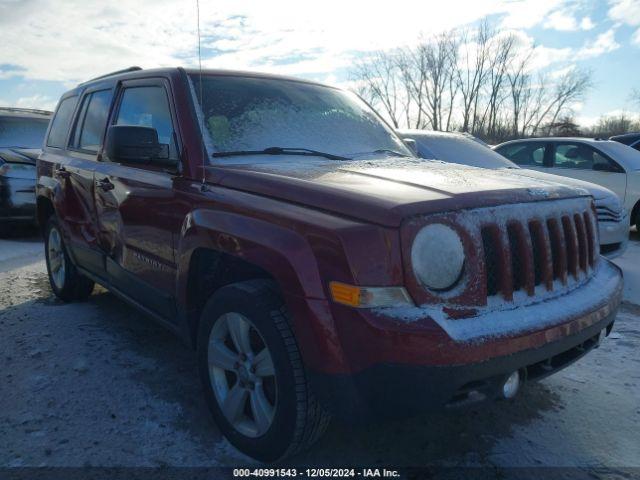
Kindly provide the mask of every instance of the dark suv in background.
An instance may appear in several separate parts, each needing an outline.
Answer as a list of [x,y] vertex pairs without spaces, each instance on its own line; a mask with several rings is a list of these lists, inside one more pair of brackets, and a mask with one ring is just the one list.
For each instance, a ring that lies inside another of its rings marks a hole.
[[0,235],[18,224],[35,224],[35,204],[36,160],[41,151],[41,148],[52,112],[40,110],[0,107]]

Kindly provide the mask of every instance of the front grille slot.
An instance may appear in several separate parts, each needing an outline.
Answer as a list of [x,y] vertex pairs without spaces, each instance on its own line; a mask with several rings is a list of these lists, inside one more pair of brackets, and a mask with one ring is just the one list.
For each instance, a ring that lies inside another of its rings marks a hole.
[[587,212],[583,213],[583,218],[585,226],[586,231],[587,243],[588,262],[591,267],[593,267],[595,259],[595,236],[594,229],[591,218]]
[[551,247],[553,270],[553,280],[559,280],[564,284],[566,284],[567,278],[567,258],[564,235],[557,219],[553,218],[546,221],[549,232]]
[[501,296],[504,301],[513,301],[515,292],[521,292],[530,297],[535,295],[538,288],[543,288],[548,291],[563,288],[591,274],[597,257],[597,240],[593,215],[590,211],[555,213],[550,209],[547,216],[539,213],[526,220],[517,215],[505,222],[482,222],[480,231],[482,240],[486,293],[488,297]]
[[494,227],[488,227],[481,230],[482,239],[485,258],[485,266],[486,290],[488,296],[493,296],[497,294],[499,290],[499,284],[498,280],[499,276],[498,272],[499,264],[498,250],[496,249],[496,245],[499,245],[499,241],[498,237],[499,233],[498,229]]

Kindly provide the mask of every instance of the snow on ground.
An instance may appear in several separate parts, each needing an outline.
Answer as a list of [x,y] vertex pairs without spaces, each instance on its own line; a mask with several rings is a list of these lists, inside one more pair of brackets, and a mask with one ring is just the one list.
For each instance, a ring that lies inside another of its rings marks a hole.
[[640,304],[640,232],[632,232],[630,241],[626,253],[613,261],[624,271],[624,284],[625,282],[624,297],[625,301],[637,304]]
[[[0,466],[207,466],[252,464],[224,441],[211,420],[202,396],[192,352],[155,323],[100,288],[84,303],[62,304],[51,295],[46,277],[41,244],[36,239],[0,241],[0,390]],[[640,323],[640,307],[624,303],[611,336],[597,349],[572,366],[542,382],[527,385],[515,400],[484,405],[465,410],[425,415],[408,420],[355,428],[334,423],[314,448],[289,463],[317,466],[405,466],[444,465],[493,467],[498,475],[503,467],[551,465],[589,467],[640,467]],[[618,260],[629,279],[638,268],[640,240],[636,234],[626,255]],[[634,299],[630,289],[626,299]]]

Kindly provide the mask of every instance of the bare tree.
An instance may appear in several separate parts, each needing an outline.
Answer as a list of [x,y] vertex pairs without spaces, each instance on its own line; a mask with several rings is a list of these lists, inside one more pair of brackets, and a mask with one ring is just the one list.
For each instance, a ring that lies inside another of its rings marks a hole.
[[374,106],[382,108],[394,127],[398,128],[408,108],[408,100],[398,76],[398,63],[393,53],[383,52],[375,52],[371,57],[357,63],[352,74],[352,78],[358,85],[357,92]]
[[513,60],[513,53],[515,46],[515,40],[513,35],[508,35],[504,37],[496,37],[490,42],[491,49],[494,53],[490,60],[489,64],[487,104],[485,109],[485,113],[481,120],[480,128],[484,128],[487,135],[491,138],[495,135],[498,128],[498,121],[503,102],[508,94],[504,88],[508,81],[508,71]]
[[572,105],[582,99],[591,86],[591,72],[572,68],[557,79],[543,73],[533,74],[530,67],[536,47],[519,44],[515,36],[510,34],[497,34],[485,20],[476,30],[453,30],[428,38],[421,38],[416,46],[397,51],[375,53],[357,64],[352,71],[352,77],[358,86],[358,92],[371,102],[397,128],[404,126],[449,131],[455,127],[493,141],[501,141],[505,138],[549,133],[560,124],[569,124],[558,120],[570,115]]
[[543,121],[547,121],[548,126],[546,132],[548,136],[551,130],[550,126],[554,124],[559,116],[570,104],[583,98],[586,93],[592,86],[591,76],[591,72],[579,69],[573,69],[563,74],[556,83],[551,100],[538,120],[534,128],[534,134],[538,131]]
[[460,93],[462,97],[462,130],[474,132],[475,123],[477,119],[478,105],[480,98],[480,92],[486,81],[488,73],[488,60],[490,56],[489,47],[491,33],[488,22],[484,20],[472,37],[466,29],[460,35],[460,44],[459,61],[455,73]]

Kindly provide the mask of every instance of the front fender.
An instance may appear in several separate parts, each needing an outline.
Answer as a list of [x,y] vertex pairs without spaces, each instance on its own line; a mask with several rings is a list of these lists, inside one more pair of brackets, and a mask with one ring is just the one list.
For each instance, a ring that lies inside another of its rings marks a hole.
[[197,248],[209,248],[241,259],[258,266],[272,275],[279,285],[284,294],[319,299],[325,298],[319,270],[314,253],[303,236],[276,224],[230,212],[202,209],[189,212],[183,224],[176,255],[178,267],[177,283],[177,297],[182,302],[186,301],[188,273],[191,257]]
[[180,303],[186,304],[190,263],[192,255],[198,248],[207,248],[240,258],[261,268],[271,274],[279,286],[291,315],[292,325],[303,359],[308,367],[315,368],[329,364],[339,370],[345,368],[346,363],[334,320],[329,311],[316,258],[311,246],[304,236],[283,226],[231,212],[200,209],[189,213],[185,219],[177,250],[178,269],[177,282],[177,293]]

